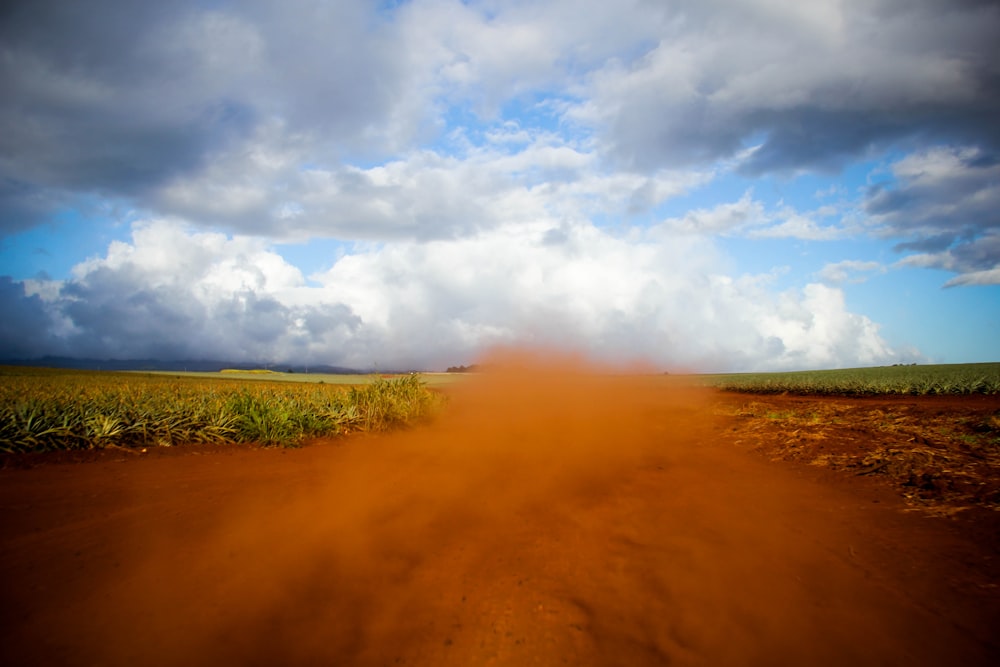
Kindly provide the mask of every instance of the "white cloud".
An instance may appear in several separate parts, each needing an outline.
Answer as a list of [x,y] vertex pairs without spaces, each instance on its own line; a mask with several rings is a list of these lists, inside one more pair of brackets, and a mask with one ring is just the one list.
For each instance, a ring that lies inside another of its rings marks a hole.
[[818,284],[809,284],[803,289],[801,297],[796,293],[782,295],[781,307],[776,317],[765,312],[760,314],[765,324],[784,345],[785,353],[778,358],[788,368],[818,368],[848,365],[875,365],[893,358],[895,354],[879,334],[879,327],[868,318],[847,311],[842,290]]
[[766,217],[763,203],[752,198],[751,192],[747,191],[737,202],[719,204],[710,209],[696,209],[688,211],[683,217],[667,219],[662,222],[663,226],[670,230],[684,233],[712,235],[717,234],[726,234],[750,226],[763,223]]
[[830,240],[835,239],[843,235],[843,230],[833,226],[822,226],[818,224],[810,217],[787,209],[783,221],[769,227],[751,231],[748,236],[752,238],[790,238],[806,240]]
[[203,169],[172,181],[155,195],[158,208],[185,219],[212,222],[234,232],[278,238],[326,237],[377,241],[409,239],[426,240],[473,235],[492,227],[516,223],[609,216],[621,219],[648,212],[666,200],[711,181],[714,170],[660,171],[648,174],[633,174],[604,170],[592,151],[549,132],[524,130],[508,122],[487,130],[485,145],[465,144],[460,152],[449,154],[434,150],[416,150],[371,167],[309,163],[308,137],[293,136],[280,122],[265,126],[235,149],[215,155]]
[[439,104],[468,105],[483,118],[493,118],[503,102],[540,89],[563,91],[571,90],[588,70],[612,56],[654,37],[662,20],[662,11],[644,2],[631,0],[612,4],[598,0],[555,0],[547,2],[461,2],[457,0],[415,0],[402,8],[396,22],[399,28],[400,53],[406,53],[410,76],[419,83],[415,87]]
[[[996,109],[1000,95],[994,45],[1000,15],[994,3],[940,3],[921,0],[681,0],[677,2],[418,0],[403,3],[266,1],[239,4],[135,3],[108,0],[72,14],[56,0],[36,0],[0,24],[0,79],[0,230],[23,230],[89,199],[142,212],[131,238],[80,264],[67,282],[5,283],[3,296],[81,354],[335,357],[344,364],[454,362],[493,341],[558,339],[597,351],[628,350],[661,361],[690,360],[733,367],[835,365],[891,356],[872,322],[847,312],[838,289],[817,284],[776,294],[761,277],[730,276],[712,238],[830,240],[864,229],[900,241],[904,264],[956,271],[950,286],[994,281],[1000,249]],[[734,201],[721,201],[709,187],[726,177],[780,174],[755,189],[797,191],[800,177],[883,156],[888,149],[908,152],[890,168],[893,181],[863,195],[866,220],[842,201],[847,190],[807,186],[828,205],[769,203],[749,191]],[[359,243],[310,283],[272,245],[318,238]],[[832,286],[878,269],[865,264],[839,261],[815,274]],[[664,202],[684,194],[698,194],[699,208],[666,218]]]
[[865,282],[868,278],[870,273],[886,273],[886,267],[879,262],[856,260],[845,260],[838,262],[826,264],[818,273],[818,277],[825,283],[832,285],[839,285],[846,282],[857,283]]
[[85,281],[87,276],[99,271],[118,273],[136,270],[142,275],[143,287],[184,289],[197,284],[211,293],[226,294],[247,290],[259,294],[278,294],[304,284],[301,273],[268,249],[263,240],[246,237],[231,238],[219,233],[191,232],[185,225],[165,220],[139,222],[133,227],[131,243],[116,241],[111,243],[104,257],[89,259],[73,268],[74,280]]
[[838,224],[820,225],[815,218],[826,218],[835,216],[838,212],[836,208],[827,206],[810,213],[799,212],[793,207],[779,203],[779,208],[769,211],[763,202],[754,198],[749,190],[736,202],[721,203],[709,209],[702,208],[689,210],[683,216],[664,220],[660,223],[663,228],[675,232],[689,234],[731,236],[744,236],[748,238],[791,238],[805,240],[831,240],[844,235],[847,231]]
[[732,278],[717,272],[725,262],[711,241],[703,237],[670,235],[660,228],[620,236],[586,222],[566,223],[556,229],[546,222],[498,227],[467,238],[355,248],[307,284],[298,270],[257,240],[191,231],[178,223],[160,220],[137,224],[130,242],[113,243],[105,256],[78,265],[74,277],[31,307],[46,309],[49,321],[69,322],[71,326],[42,332],[87,356],[137,358],[168,355],[173,358],[208,357],[236,360],[321,362],[360,367],[443,367],[473,360],[481,351],[495,344],[536,344],[578,349],[618,363],[642,359],[665,366],[709,369],[809,368],[886,362],[895,357],[870,319],[848,312],[840,290],[812,283],[801,290],[771,291],[768,276]]

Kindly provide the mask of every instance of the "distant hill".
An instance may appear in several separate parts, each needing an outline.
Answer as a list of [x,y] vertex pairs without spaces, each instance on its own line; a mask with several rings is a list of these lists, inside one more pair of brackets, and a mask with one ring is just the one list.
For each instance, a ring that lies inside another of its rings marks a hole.
[[[168,360],[146,359],[133,360],[111,359],[87,359],[51,356],[32,359],[0,359],[0,365],[26,366],[91,370],[124,371],[179,371],[218,372],[224,369],[245,370],[260,369],[264,364],[211,360]],[[274,363],[266,365],[270,369],[283,372],[337,374],[363,374],[372,372],[362,370],[326,365],[309,365],[293,363]]]

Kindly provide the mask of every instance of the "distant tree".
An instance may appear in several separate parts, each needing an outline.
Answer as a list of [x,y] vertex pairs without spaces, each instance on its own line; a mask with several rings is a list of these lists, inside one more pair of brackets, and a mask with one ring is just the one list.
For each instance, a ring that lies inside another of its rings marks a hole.
[[473,364],[468,366],[456,366],[448,367],[447,372],[453,373],[475,372],[480,369],[477,364]]

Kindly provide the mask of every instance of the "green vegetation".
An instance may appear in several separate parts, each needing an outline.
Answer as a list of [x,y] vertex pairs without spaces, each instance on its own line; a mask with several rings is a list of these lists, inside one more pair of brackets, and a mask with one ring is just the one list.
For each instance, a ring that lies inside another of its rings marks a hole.
[[901,366],[801,372],[712,375],[703,376],[703,380],[710,385],[726,391],[754,393],[787,393],[817,395],[867,396],[884,395],[925,395],[1000,394],[1000,363],[945,365]]
[[[348,385],[366,385],[378,380],[402,378],[406,375],[298,373],[256,369],[251,370],[225,369],[218,372],[190,371],[122,371],[126,373],[147,376],[156,376],[178,378],[221,379],[232,380],[248,380],[254,382],[262,381]],[[431,387],[451,384],[462,379],[445,373],[420,373],[421,382]]]
[[451,373],[455,373],[478,372],[480,369],[479,365],[474,364],[467,366],[461,365],[448,367],[446,372]]
[[444,399],[428,389],[418,375],[370,379],[367,384],[350,387],[307,383],[271,382],[270,378],[254,382],[129,373],[109,373],[13,367],[0,367],[0,451],[9,453],[113,447],[136,447],[198,443],[229,443],[248,442],[292,446],[305,438],[350,432],[383,430],[430,414]]
[[221,374],[238,374],[261,375],[279,374],[278,372],[267,369],[251,369],[247,370],[233,369],[223,369],[218,372]]

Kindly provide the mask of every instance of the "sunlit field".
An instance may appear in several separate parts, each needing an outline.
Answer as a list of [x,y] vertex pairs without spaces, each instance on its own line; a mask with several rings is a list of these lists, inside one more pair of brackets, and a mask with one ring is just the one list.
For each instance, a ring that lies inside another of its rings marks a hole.
[[229,379],[219,374],[180,374],[115,373],[15,367],[1,367],[0,372],[0,452],[15,453],[114,447],[168,446],[177,444],[250,442],[290,446],[306,438],[360,431],[380,431],[425,416],[441,403],[443,397],[429,390],[419,375],[392,377],[322,376],[310,382],[275,382],[282,374],[245,374],[254,380]]
[[963,364],[883,367],[776,373],[761,373],[710,375],[702,376],[708,385],[727,391],[758,393],[786,393],[810,395],[832,395],[853,396],[876,395],[941,395],[1000,394],[1000,363],[980,363],[976,364]]
[[[404,374],[382,374],[378,373],[364,374],[297,373],[266,369],[225,369],[218,372],[172,371],[129,371],[128,373],[139,375],[173,377],[178,378],[219,379],[327,384],[360,386],[369,384],[380,379],[391,379],[404,377]],[[419,373],[422,384],[430,387],[445,386],[461,380],[461,374],[447,373]]]
[[[446,408],[428,420],[446,395],[427,387],[420,375],[363,378],[367,384],[276,381],[272,372],[188,376],[0,368],[5,446],[11,452],[67,447],[99,450],[0,456],[1,566],[9,581],[0,629],[5,664],[195,665],[519,665],[808,664],[828,667],[897,664],[902,654],[906,665],[996,665],[996,508],[1000,506],[1000,396],[983,394],[908,396],[758,395],[707,388],[718,376],[616,373],[545,354],[450,377]],[[366,437],[309,439],[313,434],[375,431],[414,424]],[[308,445],[296,448],[224,445],[232,441]]]
[[[442,396],[431,389],[462,382],[464,374],[439,373],[404,375],[341,375],[280,372],[269,370],[228,370],[217,373],[137,372],[112,373],[2,366],[0,370],[0,451],[8,453],[113,447],[137,447],[200,443],[255,442],[264,444],[295,445],[307,438],[358,431],[384,430],[428,414],[443,402]],[[843,396],[1000,394],[1000,363],[979,364],[906,366],[781,373],[662,376],[663,384],[700,384],[731,392]]]

